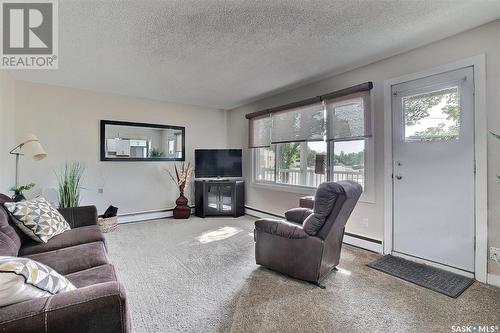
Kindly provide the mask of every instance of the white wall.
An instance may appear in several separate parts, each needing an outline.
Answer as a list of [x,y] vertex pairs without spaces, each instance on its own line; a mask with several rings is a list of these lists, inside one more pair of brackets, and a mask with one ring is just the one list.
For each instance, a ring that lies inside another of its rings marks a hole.
[[[381,240],[383,236],[384,178],[384,126],[383,122],[384,104],[384,80],[424,70],[480,54],[486,54],[487,62],[487,110],[490,129],[500,133],[500,20],[483,26],[391,58],[299,88],[282,93],[233,110],[229,112],[228,142],[230,147],[246,148],[248,135],[247,120],[243,117],[247,113],[326,93],[368,81],[373,81],[372,97],[374,101],[375,178],[375,203],[359,203],[347,225],[347,231]],[[500,141],[488,137],[488,195],[489,245],[500,247],[500,184],[496,183],[495,175],[500,172]],[[247,205],[271,212],[281,214],[287,209],[297,206],[300,194],[283,192],[247,186]],[[247,148],[244,155],[245,175],[249,184],[251,173],[251,152]],[[489,271],[500,273],[500,268],[490,261]]]
[[[167,167],[173,168],[173,162],[100,162],[99,122],[101,119],[186,126],[186,161],[194,161],[194,148],[222,148],[226,147],[225,111],[114,95],[97,93],[89,91],[16,81],[15,98],[16,105],[15,124],[16,137],[31,132],[38,136],[48,155],[44,160],[36,162],[28,158],[23,158],[20,170],[22,183],[34,182],[38,185],[30,194],[39,194],[43,188],[56,187],[55,171],[59,170],[65,161],[82,161],[86,167],[82,195],[82,204],[95,204],[101,213],[110,204],[119,207],[119,213],[124,213],[163,209],[174,207],[174,202],[178,195],[176,187],[163,170]],[[98,194],[98,188],[103,188],[104,194]]]
[[6,70],[0,70],[0,136],[1,140],[0,151],[0,193],[8,194],[8,189],[14,185],[15,179],[15,158],[8,152],[15,146],[14,129],[14,121],[15,103],[14,92],[15,82],[11,75]]

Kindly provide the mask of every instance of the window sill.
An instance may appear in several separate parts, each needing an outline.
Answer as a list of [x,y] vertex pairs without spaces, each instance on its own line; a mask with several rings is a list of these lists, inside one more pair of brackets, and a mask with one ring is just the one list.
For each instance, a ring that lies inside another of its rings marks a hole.
[[292,193],[297,193],[307,195],[314,195],[316,191],[316,188],[302,186],[281,184],[271,183],[255,182],[255,181],[251,183],[253,187],[271,190],[273,190]]
[[[265,183],[252,181],[251,186],[253,187],[263,189],[292,193],[296,193],[306,195],[314,195],[316,191],[316,188],[307,187],[303,186],[278,184],[274,183]],[[359,202],[375,204],[375,200],[372,197],[368,192],[363,192],[359,200]]]

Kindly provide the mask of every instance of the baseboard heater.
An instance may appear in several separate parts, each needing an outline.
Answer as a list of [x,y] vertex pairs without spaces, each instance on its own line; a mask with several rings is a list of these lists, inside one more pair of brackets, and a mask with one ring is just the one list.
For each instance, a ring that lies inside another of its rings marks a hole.
[[[118,215],[118,222],[119,224],[135,222],[151,220],[172,217],[174,208],[166,208],[168,209],[155,210],[139,212],[127,213]],[[190,206],[192,213],[194,213],[194,206]]]
[[[344,243],[377,253],[383,253],[382,241],[353,233],[345,232],[344,237]],[[277,218],[284,219],[284,216],[268,212],[248,206],[245,206],[245,213],[252,216],[262,218],[266,217],[273,218]]]
[[[122,224],[143,221],[172,217],[174,208],[168,208],[168,209],[119,214],[118,217],[118,223]],[[377,253],[383,253],[382,241],[353,233],[345,232],[344,237],[344,243]],[[268,212],[248,206],[245,206],[245,214],[260,218],[266,217],[284,219],[284,216]],[[190,206],[193,213],[195,206]]]
[[360,235],[347,232],[346,233],[345,231],[344,236],[348,236],[360,239],[361,240],[362,240],[375,243],[381,245],[382,245],[382,241],[380,240],[375,239]]

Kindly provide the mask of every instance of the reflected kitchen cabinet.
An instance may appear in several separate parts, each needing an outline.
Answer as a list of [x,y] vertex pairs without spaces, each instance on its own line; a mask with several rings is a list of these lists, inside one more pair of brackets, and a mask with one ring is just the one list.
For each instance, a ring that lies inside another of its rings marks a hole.
[[185,161],[185,127],[155,124],[136,123],[106,120],[101,120],[101,161]]

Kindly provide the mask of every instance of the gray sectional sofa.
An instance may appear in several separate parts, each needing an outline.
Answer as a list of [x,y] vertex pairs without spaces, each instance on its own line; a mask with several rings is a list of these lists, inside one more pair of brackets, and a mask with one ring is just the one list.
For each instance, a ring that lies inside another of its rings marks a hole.
[[0,256],[19,256],[33,259],[49,266],[69,279],[78,289],[48,297],[38,298],[6,306],[0,308],[0,332],[130,332],[130,323],[126,295],[122,284],[118,281],[114,267],[108,261],[105,239],[97,225],[97,211],[94,206],[60,209],[61,213],[69,223],[72,229],[54,237],[45,244],[37,243],[20,232],[11,222],[8,214],[1,204],[11,199],[0,193],[0,252]]

